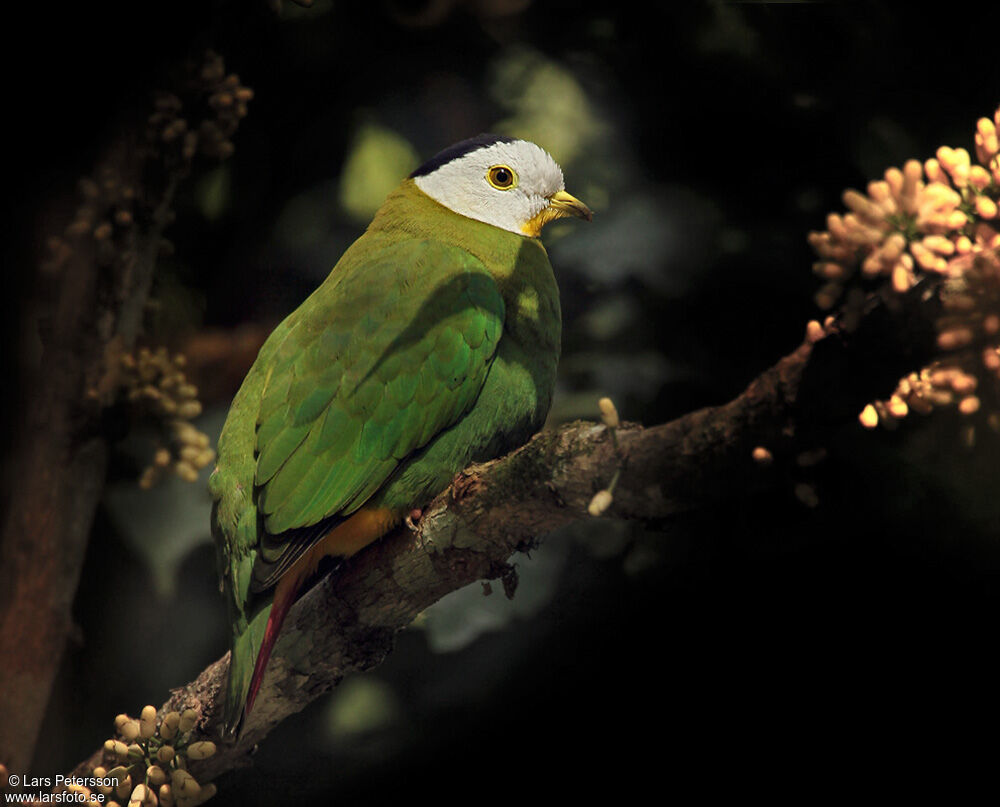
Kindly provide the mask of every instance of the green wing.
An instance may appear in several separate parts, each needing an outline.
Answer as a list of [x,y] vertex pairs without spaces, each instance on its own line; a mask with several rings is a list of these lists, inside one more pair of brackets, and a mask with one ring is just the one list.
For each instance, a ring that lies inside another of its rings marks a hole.
[[[289,553],[297,556],[311,545],[290,539],[295,531],[336,515],[349,516],[374,494],[404,459],[461,418],[472,407],[482,387],[503,331],[504,303],[494,280],[479,260],[463,250],[437,242],[409,240],[387,245],[358,261],[359,250],[349,252],[326,281],[268,340],[238,396],[219,443],[219,469],[212,482],[224,544],[225,562],[236,607],[242,613],[248,598],[253,561],[265,569],[289,566]],[[246,467],[249,417],[254,408],[253,468]],[[244,470],[226,476],[229,452]]]

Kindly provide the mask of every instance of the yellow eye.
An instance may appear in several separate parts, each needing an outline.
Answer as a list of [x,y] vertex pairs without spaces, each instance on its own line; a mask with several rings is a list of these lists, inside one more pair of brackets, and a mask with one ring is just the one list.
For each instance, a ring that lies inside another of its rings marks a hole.
[[516,186],[517,182],[517,175],[509,166],[503,165],[495,165],[490,167],[487,173],[487,181],[495,188],[501,190],[509,190]]

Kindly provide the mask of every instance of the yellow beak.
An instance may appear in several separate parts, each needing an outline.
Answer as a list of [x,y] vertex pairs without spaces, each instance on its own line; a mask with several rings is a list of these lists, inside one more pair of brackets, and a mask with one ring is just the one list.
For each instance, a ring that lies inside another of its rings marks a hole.
[[522,232],[532,237],[538,237],[544,225],[550,221],[569,216],[575,216],[591,222],[593,216],[592,211],[581,201],[566,191],[558,191],[549,198],[549,205],[544,208],[522,227]]
[[572,195],[565,191],[559,191],[550,198],[550,204],[549,209],[555,209],[557,213],[554,218],[562,217],[571,215],[591,221],[593,216],[592,211],[581,201]]

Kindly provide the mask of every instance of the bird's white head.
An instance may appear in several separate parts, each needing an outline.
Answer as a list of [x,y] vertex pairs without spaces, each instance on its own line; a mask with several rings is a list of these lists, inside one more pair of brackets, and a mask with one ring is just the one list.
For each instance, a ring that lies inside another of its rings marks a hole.
[[549,154],[534,143],[490,134],[484,134],[456,144],[441,152],[411,174],[411,178],[424,193],[454,212],[519,234],[536,237],[548,221],[566,216],[575,216],[591,220],[592,214],[587,206],[565,191],[562,169]]

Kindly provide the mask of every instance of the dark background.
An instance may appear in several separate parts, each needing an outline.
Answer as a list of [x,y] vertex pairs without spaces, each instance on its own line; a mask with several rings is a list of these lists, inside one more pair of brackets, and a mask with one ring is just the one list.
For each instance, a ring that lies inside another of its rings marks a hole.
[[[521,115],[584,133],[566,160],[560,154],[569,189],[596,208],[594,224],[553,228],[550,251],[563,294],[565,331],[561,384],[552,421],[596,416],[596,397],[611,394],[625,419],[653,424],[736,396],[754,376],[799,344],[817,286],[805,235],[841,206],[840,193],[943,144],[971,149],[975,122],[1000,103],[996,11],[950,4],[938,19],[883,3],[692,3],[648,13],[631,4],[577,2],[335,3],[321,0],[310,11],[236,2],[117,3],[24,9],[24,53],[4,55],[8,110],[7,345],[17,345],[17,309],[58,208],[116,130],[181,56],[210,45],[256,94],[224,170],[206,166],[184,186],[170,234],[177,252],[157,270],[161,313],[149,324],[148,343],[175,343],[199,329],[278,321],[318,282],[364,225],[338,205],[338,182],[367,125],[396,134],[420,157]],[[984,432],[973,450],[959,446],[957,418],[944,415],[869,434],[851,423],[829,440],[829,459],[803,479],[816,485],[821,504],[803,508],[788,488],[665,524],[584,527],[557,538],[525,614],[493,605],[504,625],[443,654],[417,629],[405,631],[387,663],[280,726],[261,748],[252,769],[221,779],[215,804],[268,804],[305,797],[333,800],[414,790],[521,798],[603,784],[630,790],[721,773],[773,782],[786,770],[847,753],[866,757],[938,740],[965,718],[990,719],[997,666],[993,655],[1000,575],[997,437]],[[159,702],[227,649],[223,600],[217,593],[207,520],[170,551],[179,572],[154,586],[157,558],[127,515],[138,507],[168,526],[203,491],[101,509],[76,602],[78,639],[68,650],[36,755],[36,774],[69,770],[109,736],[114,714]],[[520,100],[532,77],[552,68],[587,101],[577,115],[565,112],[565,85],[542,83]],[[108,499],[130,483],[118,469]]]

